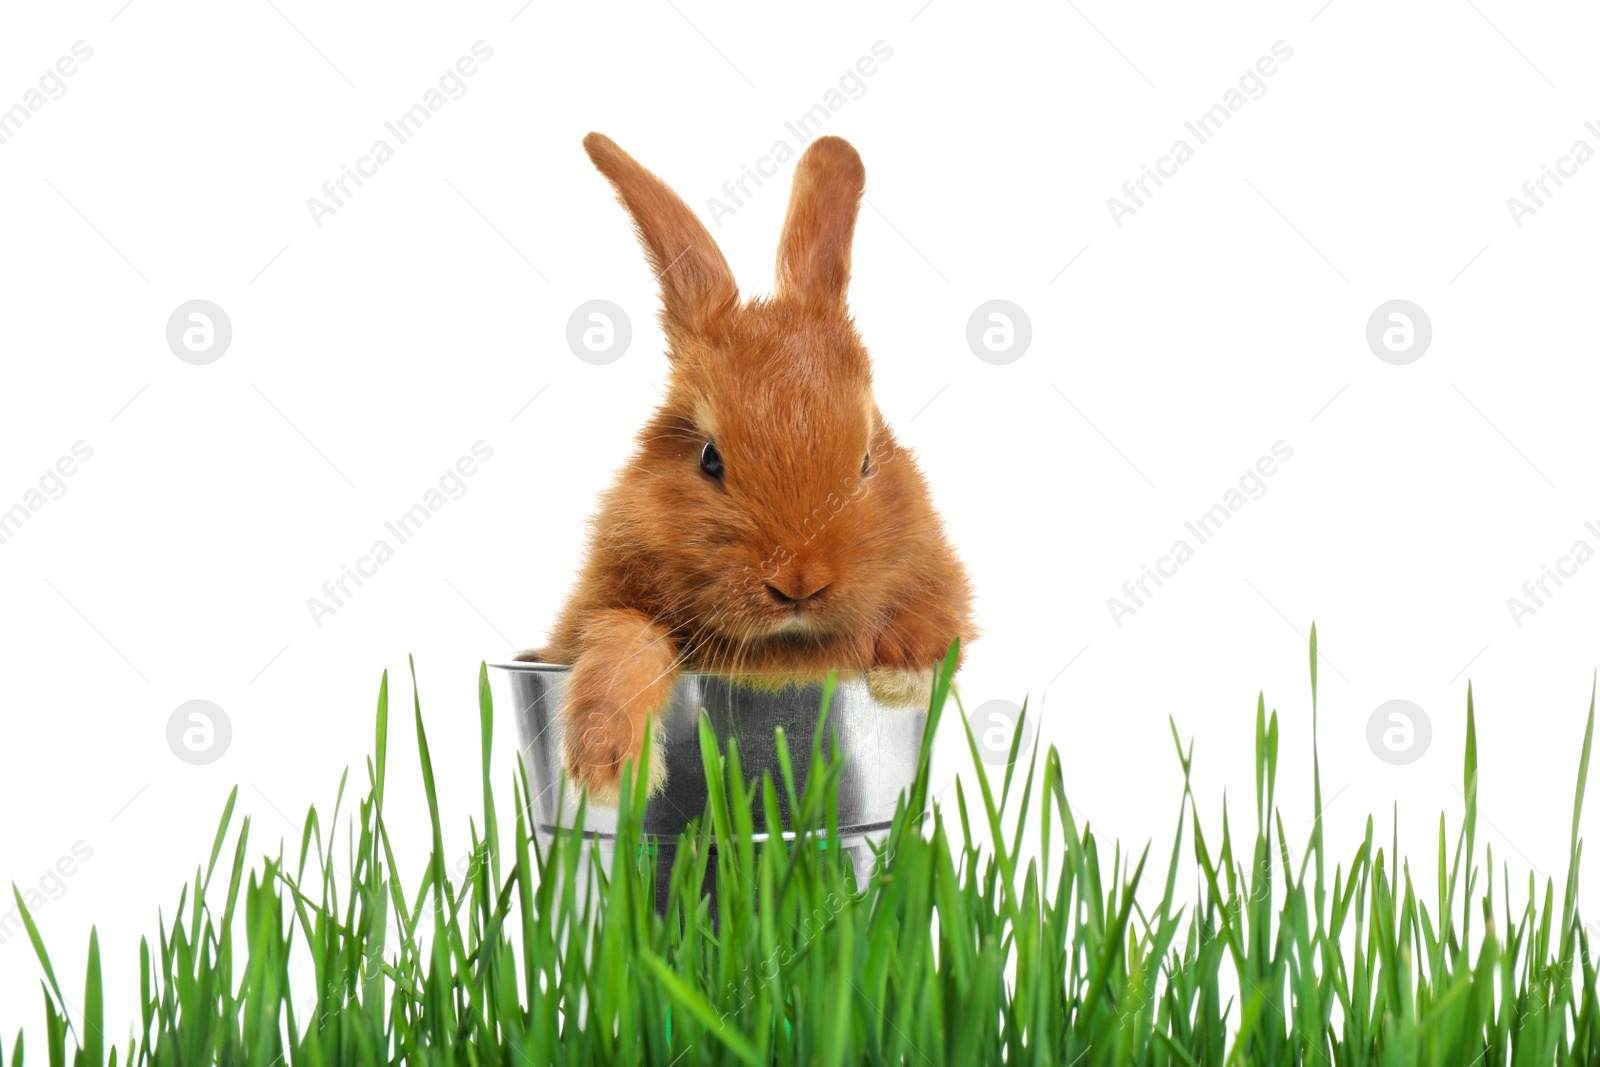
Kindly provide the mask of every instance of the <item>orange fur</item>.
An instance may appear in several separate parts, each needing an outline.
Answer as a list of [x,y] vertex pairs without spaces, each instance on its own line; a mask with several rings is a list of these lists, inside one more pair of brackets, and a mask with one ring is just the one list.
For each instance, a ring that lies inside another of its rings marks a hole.
[[[568,686],[566,763],[573,778],[599,795],[614,794],[624,758],[638,754],[649,714],[663,706],[679,669],[808,679],[838,669],[928,672],[955,639],[974,637],[969,579],[949,544],[916,463],[896,441],[873,399],[869,358],[846,307],[851,242],[865,178],[855,149],[839,137],[819,137],[799,159],[779,252],[776,296],[740,303],[731,272],[709,233],[679,197],[607,138],[590,133],[584,146],[630,213],[661,288],[671,370],[664,402],[640,433],[636,452],[601,500],[585,565],[540,658],[574,665]],[[701,449],[711,439],[726,463],[721,482],[700,470]]]

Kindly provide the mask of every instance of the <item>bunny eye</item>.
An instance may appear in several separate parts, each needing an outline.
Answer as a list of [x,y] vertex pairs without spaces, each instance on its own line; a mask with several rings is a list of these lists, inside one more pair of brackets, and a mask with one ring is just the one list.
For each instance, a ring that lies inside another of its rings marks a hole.
[[721,482],[724,474],[724,461],[713,442],[707,441],[703,447],[700,457],[700,468],[706,475]]
[[861,477],[866,478],[871,472],[871,467],[870,463],[871,457],[870,452],[864,456],[861,468]]

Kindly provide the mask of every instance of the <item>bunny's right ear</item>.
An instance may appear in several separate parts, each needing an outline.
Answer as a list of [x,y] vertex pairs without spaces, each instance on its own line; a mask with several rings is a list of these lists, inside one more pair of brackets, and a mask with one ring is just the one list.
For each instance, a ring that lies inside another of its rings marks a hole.
[[665,324],[670,334],[693,336],[702,332],[711,321],[731,310],[738,302],[737,286],[728,264],[706,228],[677,194],[607,137],[591,131],[582,142],[592,162],[614,187],[620,201],[632,215],[637,235],[661,288]]
[[846,141],[838,136],[823,136],[812,142],[796,165],[790,201],[780,241],[777,265],[777,294],[781,298],[843,312],[851,269],[851,244],[864,188],[865,172],[857,151]]

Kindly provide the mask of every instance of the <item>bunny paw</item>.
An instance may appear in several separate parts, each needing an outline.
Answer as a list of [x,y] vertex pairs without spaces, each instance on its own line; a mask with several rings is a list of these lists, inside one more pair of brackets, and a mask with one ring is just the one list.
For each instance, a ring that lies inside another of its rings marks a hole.
[[875,667],[866,672],[869,691],[879,702],[891,707],[912,708],[926,708],[931,702],[934,674],[931,668],[920,670],[885,667]]
[[[563,745],[563,763],[570,783],[575,790],[587,790],[591,802],[611,807],[618,806],[624,763],[639,760],[644,738],[635,733],[631,717],[620,712],[595,709],[583,712],[575,709],[568,712]],[[666,781],[666,767],[661,732],[657,720],[648,719],[652,732],[647,782],[647,796],[658,793]]]

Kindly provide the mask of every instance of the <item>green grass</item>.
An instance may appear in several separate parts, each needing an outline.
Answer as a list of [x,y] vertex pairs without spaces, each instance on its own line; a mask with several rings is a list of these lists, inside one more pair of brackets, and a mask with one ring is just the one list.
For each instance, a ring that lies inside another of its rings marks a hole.
[[[1595,969],[1577,906],[1578,830],[1594,722],[1593,695],[1578,766],[1569,869],[1564,886],[1528,884],[1524,906],[1513,907],[1509,871],[1496,891],[1492,851],[1480,869],[1475,849],[1477,749],[1470,689],[1463,775],[1465,814],[1452,839],[1440,818],[1437,899],[1421,899],[1408,869],[1373,834],[1336,853],[1313,824],[1296,865],[1276,807],[1279,721],[1258,702],[1255,733],[1255,829],[1248,839],[1201,815],[1187,786],[1192,753],[1172,730],[1185,786],[1163,881],[1152,872],[1148,845],[1138,856],[1102,842],[1072,815],[1056,750],[1016,754],[996,792],[979,768],[924,819],[933,731],[949,694],[948,664],[935,693],[918,779],[901,807],[872,884],[858,888],[840,849],[752,844],[752,791],[764,791],[768,813],[786,789],[802,834],[826,835],[839,780],[837,759],[808,781],[744,781],[735,747],[720,753],[703,729],[702,752],[713,787],[707,815],[680,846],[663,915],[655,903],[654,850],[639,847],[640,790],[620,820],[620,861],[608,880],[592,866],[592,844],[574,835],[543,843],[529,835],[524,777],[506,781],[514,811],[502,822],[488,772],[494,725],[486,674],[480,672],[484,810],[471,822],[472,863],[460,885],[450,878],[421,707],[414,716],[432,832],[432,856],[405,880],[384,823],[389,696],[386,676],[378,696],[376,746],[342,851],[335,844],[346,783],[327,825],[310,810],[301,841],[252,863],[248,818],[235,829],[230,796],[208,859],[140,955],[140,1014],[120,1047],[103,1017],[98,940],[91,930],[81,1023],[69,1025],[62,991],[31,916],[26,924],[43,969],[43,1026],[0,1053],[2,1064],[216,1064],[324,1066],[394,1062],[520,1067],[548,1064],[1141,1064],[1539,1065],[1600,1063]],[[1197,900],[1179,894],[1177,873],[1187,847],[1201,872]],[[713,841],[719,844],[714,915],[700,888]],[[315,969],[315,989],[290,989],[290,963]],[[1320,772],[1312,749],[1312,811],[1322,811]],[[1316,630],[1310,657],[1313,727],[1316,722]]]

